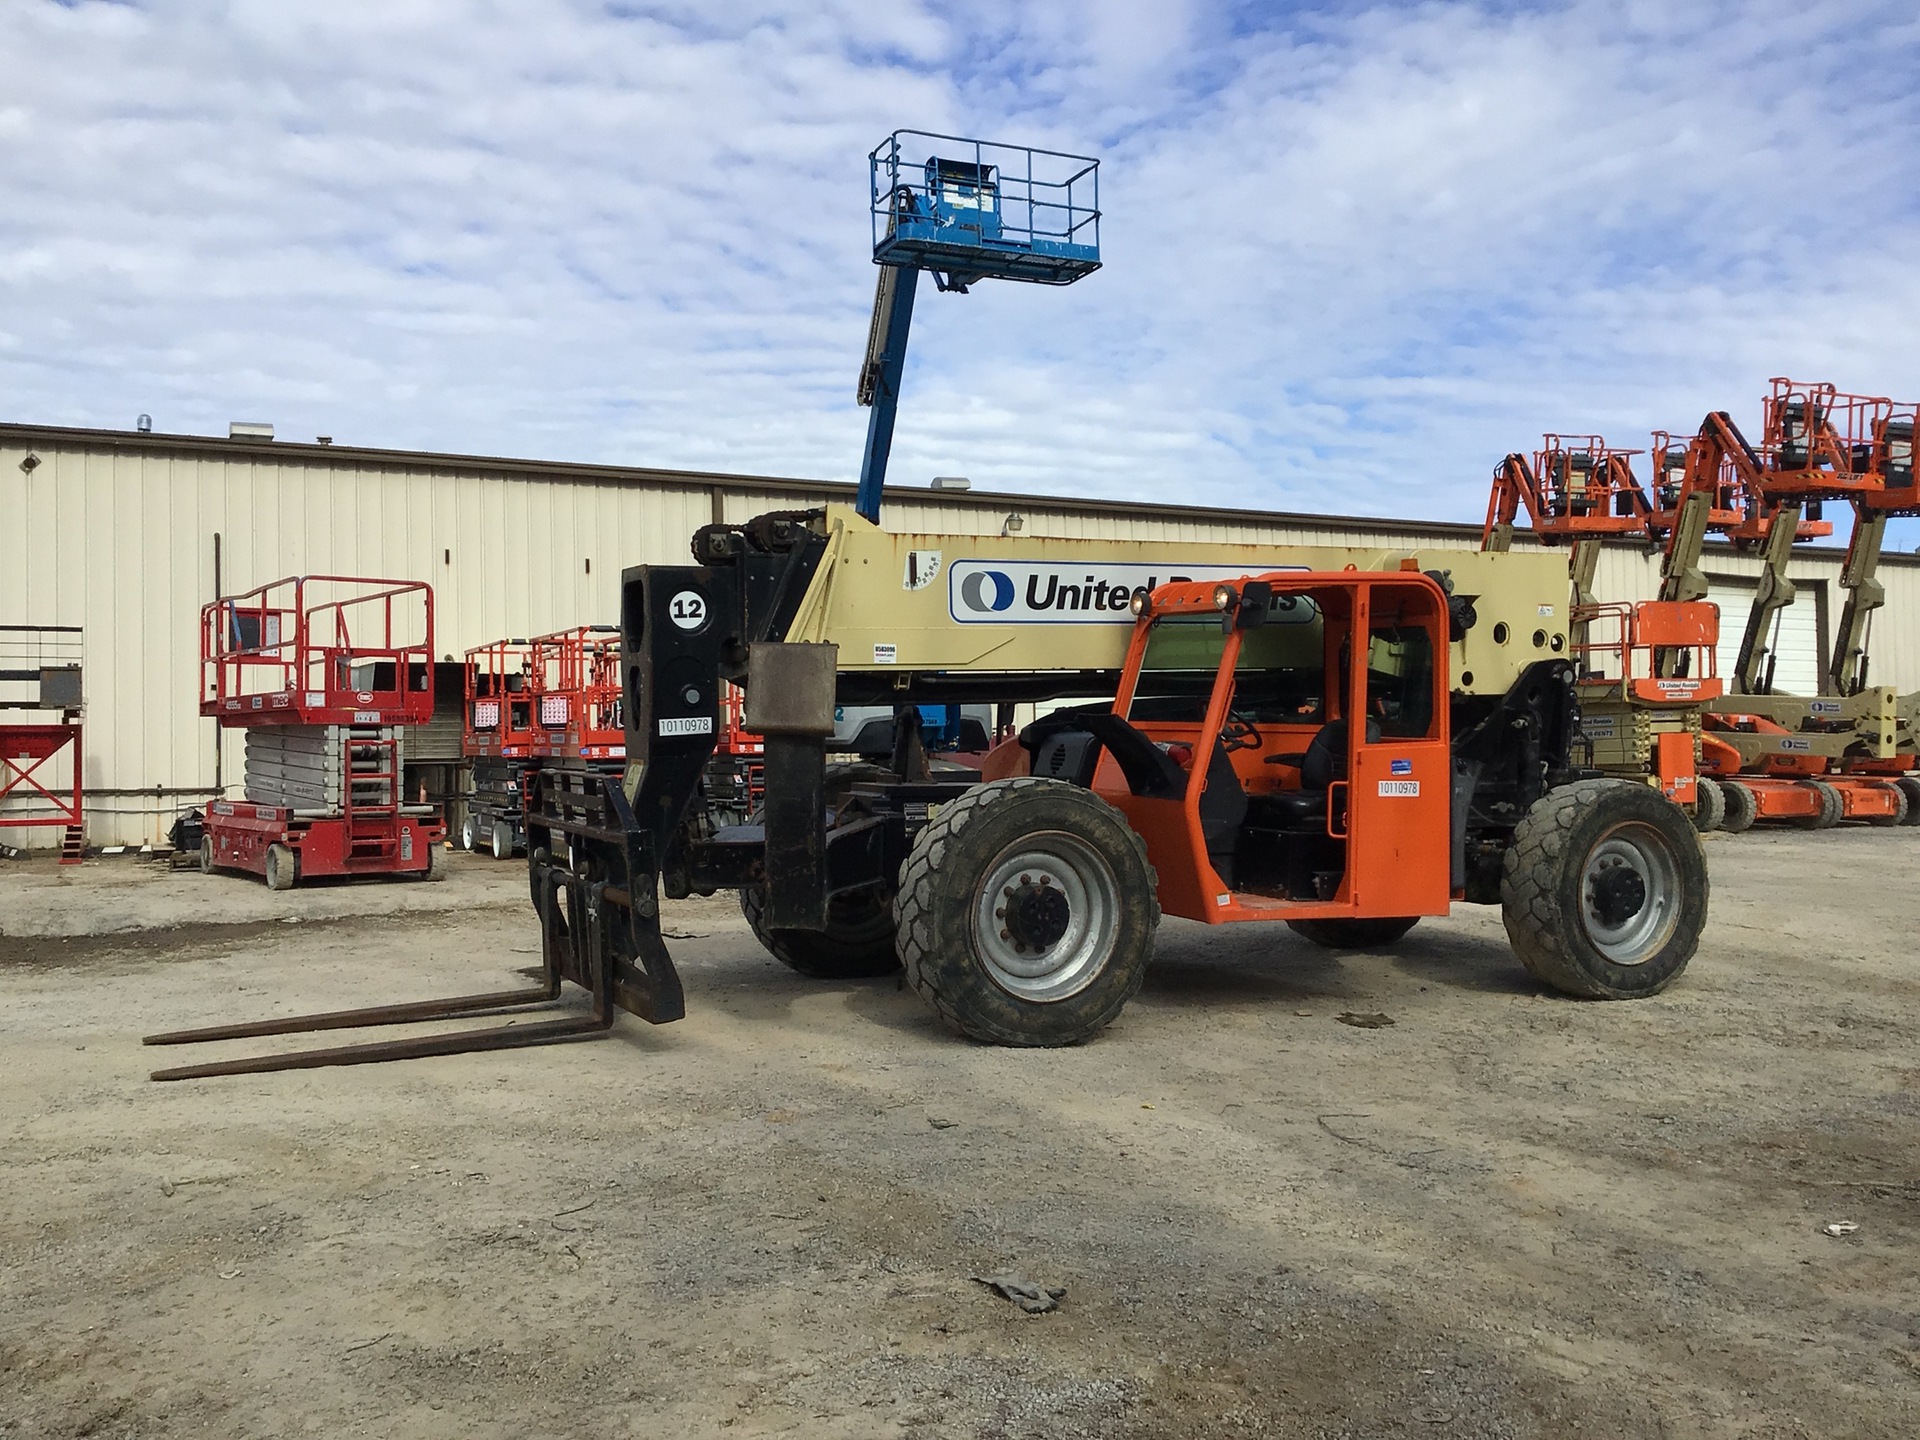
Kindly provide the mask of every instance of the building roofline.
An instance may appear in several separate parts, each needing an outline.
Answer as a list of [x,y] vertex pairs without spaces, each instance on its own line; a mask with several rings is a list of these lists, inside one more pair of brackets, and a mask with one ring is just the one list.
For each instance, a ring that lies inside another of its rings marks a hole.
[[[800,497],[821,495],[851,500],[857,487],[850,482],[687,470],[284,441],[0,422],[0,443],[58,445],[137,453],[188,454],[225,458],[298,459],[401,469],[444,468],[507,476],[650,485],[689,490],[731,489]],[[1104,514],[1122,518],[1184,519],[1209,524],[1261,523],[1333,530],[1358,529],[1393,535],[1460,538],[1478,543],[1482,527],[1468,522],[1277,511],[990,491],[939,491],[888,485],[886,496],[987,509]],[[1795,555],[1845,556],[1843,546],[1796,546]],[[1920,566],[1920,556],[1888,552],[1881,561]]]

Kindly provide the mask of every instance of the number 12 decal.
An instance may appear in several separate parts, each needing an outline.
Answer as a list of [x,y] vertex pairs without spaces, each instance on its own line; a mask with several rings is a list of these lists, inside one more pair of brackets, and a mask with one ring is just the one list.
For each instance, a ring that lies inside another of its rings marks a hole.
[[707,606],[704,597],[692,590],[682,590],[673,596],[669,605],[669,616],[676,627],[689,631],[699,629],[707,620]]

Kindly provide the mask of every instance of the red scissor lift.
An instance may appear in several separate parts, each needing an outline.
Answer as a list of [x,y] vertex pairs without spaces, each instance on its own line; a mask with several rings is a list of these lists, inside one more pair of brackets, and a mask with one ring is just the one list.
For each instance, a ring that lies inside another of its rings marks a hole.
[[463,752],[471,763],[472,784],[460,836],[462,849],[488,848],[499,859],[508,859],[524,845],[522,786],[527,768],[536,761],[538,740],[533,642],[523,639],[505,639],[471,649],[466,653]]
[[[524,798],[529,771],[552,763],[598,772],[618,772],[625,764],[626,750],[619,634],[614,626],[580,626],[527,640],[504,640],[470,650],[467,655],[467,708],[463,749],[472,762],[474,781],[461,843],[467,849],[487,849],[503,860],[525,849]],[[747,823],[762,792],[763,742],[743,729],[742,694],[730,684],[723,691],[723,728],[705,779],[708,816],[714,825]]]
[[207,604],[201,616],[202,714],[247,733],[245,800],[217,800],[206,809],[202,869],[231,868],[264,876],[270,888],[286,889],[302,876],[429,874],[445,827],[433,806],[405,804],[402,767],[404,726],[425,724],[432,716],[433,599],[425,583],[336,576],[292,577]]

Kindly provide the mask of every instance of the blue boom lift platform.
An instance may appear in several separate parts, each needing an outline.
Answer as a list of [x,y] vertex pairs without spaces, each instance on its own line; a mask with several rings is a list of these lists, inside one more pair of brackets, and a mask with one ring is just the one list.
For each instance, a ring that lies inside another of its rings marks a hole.
[[918,276],[930,272],[939,291],[965,294],[977,280],[1000,279],[1051,285],[1068,285],[1100,268],[1098,162],[1090,157],[900,129],[869,154],[873,260],[880,268],[867,351],[858,386],[859,403],[872,408],[855,507],[863,517],[877,522],[895,420]]

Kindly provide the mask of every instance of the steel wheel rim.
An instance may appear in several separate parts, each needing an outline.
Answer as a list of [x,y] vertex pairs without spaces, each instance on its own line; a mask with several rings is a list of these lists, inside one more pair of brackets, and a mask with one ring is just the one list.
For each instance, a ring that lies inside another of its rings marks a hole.
[[[1054,831],[1026,835],[1002,851],[989,866],[972,912],[973,945],[994,984],[1019,999],[1043,1003],[1059,1002],[1081,992],[1097,978],[1114,952],[1119,928],[1119,886],[1112,869],[1093,847],[1075,835]],[[1010,901],[1021,893],[1036,894],[1050,889],[1064,898],[1067,914],[1066,927],[1055,942],[1039,947],[1026,945],[1009,929],[1005,912]]]
[[[1610,963],[1632,968],[1648,962],[1664,948],[1677,927],[1682,897],[1678,863],[1667,837],[1649,825],[1623,824],[1604,834],[1588,853],[1580,881],[1580,916],[1588,939]],[[1645,895],[1638,905],[1623,916],[1619,894],[1637,884]]]

